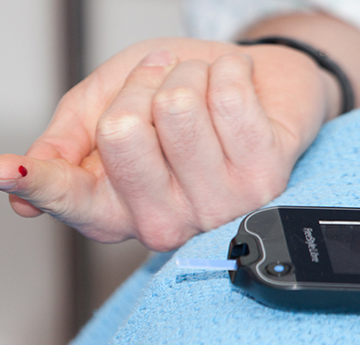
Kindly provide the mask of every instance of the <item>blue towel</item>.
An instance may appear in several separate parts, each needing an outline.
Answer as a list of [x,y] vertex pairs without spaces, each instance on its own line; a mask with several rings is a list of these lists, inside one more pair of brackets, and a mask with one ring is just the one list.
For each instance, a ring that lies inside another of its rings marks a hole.
[[[177,268],[175,263],[176,257],[189,258],[208,258],[221,259],[226,258],[229,242],[236,233],[241,217],[239,219],[210,232],[195,237],[172,255],[158,254],[130,278],[96,314],[71,345],[168,344],[176,345],[181,344],[238,344],[242,345],[289,344],[295,345],[312,344],[360,344],[360,315],[311,314],[281,311],[265,307],[244,296],[231,284],[226,271],[203,271]],[[325,125],[314,143],[298,162],[291,177],[287,190],[267,206],[282,205],[306,205],[360,207],[360,109],[340,117]]]

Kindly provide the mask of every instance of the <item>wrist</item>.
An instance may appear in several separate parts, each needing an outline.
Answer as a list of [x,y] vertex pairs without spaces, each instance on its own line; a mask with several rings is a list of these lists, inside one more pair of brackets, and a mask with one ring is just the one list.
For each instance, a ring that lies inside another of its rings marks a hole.
[[[322,77],[326,81],[327,91],[331,97],[335,97],[335,99],[329,98],[331,106],[330,110],[330,114],[326,113],[327,117],[333,118],[338,114],[346,113],[354,108],[355,101],[354,96],[354,91],[350,81],[343,69],[323,52],[304,42],[294,39],[282,36],[267,36],[251,40],[242,40],[238,42],[240,45],[250,46],[262,44],[280,45],[292,48],[303,53],[309,57],[324,71],[330,72],[333,78],[329,79],[326,74]],[[336,90],[340,91],[341,101],[340,99],[341,105],[339,110],[337,106],[336,108],[337,103]],[[334,78],[338,84],[338,88],[335,88],[333,84]]]
[[341,99],[336,80],[310,57],[301,51],[281,45],[260,44],[252,46],[239,46],[242,52],[251,56],[254,64],[253,81],[259,101],[270,121],[281,130],[281,145],[284,150],[284,157],[288,156],[293,164],[315,138],[322,124],[338,114],[339,105]]
[[285,36],[308,44],[325,53],[333,59],[341,68],[350,80],[354,91],[355,107],[359,107],[360,103],[360,75],[358,72],[359,67],[357,59],[360,51],[360,30],[346,22],[339,19],[324,12],[314,12],[310,14],[295,12],[290,14],[269,17],[250,26],[238,39],[254,39],[267,36]]

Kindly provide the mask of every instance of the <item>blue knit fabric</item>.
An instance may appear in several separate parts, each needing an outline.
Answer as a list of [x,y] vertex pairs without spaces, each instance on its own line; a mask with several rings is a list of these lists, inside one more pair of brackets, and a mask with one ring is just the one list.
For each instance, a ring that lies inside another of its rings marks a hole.
[[[175,264],[176,257],[193,258],[226,258],[229,242],[236,233],[241,218],[217,229],[194,238],[181,248],[170,258],[156,255],[148,265],[138,271],[109,301],[75,340],[71,345],[170,344],[197,344],[240,344],[272,344],[317,344],[360,344],[360,315],[334,315],[285,312],[267,308],[242,295],[231,283],[226,272],[203,271],[177,268]],[[324,126],[315,142],[299,161],[295,168],[287,189],[282,195],[268,205],[310,205],[356,207],[360,205],[360,109],[340,117]],[[149,266],[158,261],[167,263],[155,273],[150,273]],[[126,301],[131,301],[131,306],[126,306]]]

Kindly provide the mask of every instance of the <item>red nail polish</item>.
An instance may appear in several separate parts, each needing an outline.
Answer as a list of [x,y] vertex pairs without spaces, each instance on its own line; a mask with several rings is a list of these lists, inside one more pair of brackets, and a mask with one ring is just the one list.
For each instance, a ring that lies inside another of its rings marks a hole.
[[26,176],[28,172],[26,168],[23,166],[19,166],[19,169],[18,169],[22,176],[24,177]]

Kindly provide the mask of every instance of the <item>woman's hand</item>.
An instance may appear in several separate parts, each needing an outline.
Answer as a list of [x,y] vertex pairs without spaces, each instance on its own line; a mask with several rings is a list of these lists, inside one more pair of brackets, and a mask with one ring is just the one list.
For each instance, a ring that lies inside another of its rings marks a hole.
[[[268,46],[240,47],[235,45],[184,39],[162,39],[140,43],[120,53],[100,67],[87,78],[64,96],[48,129],[32,146],[26,156],[6,155],[0,156],[0,188],[11,195],[13,209],[22,216],[34,216],[44,212],[75,228],[86,236],[102,242],[115,242],[134,237],[151,249],[162,251],[178,247],[196,234],[216,227],[265,204],[284,190],[293,166],[299,156],[314,139],[321,125],[332,112],[328,108],[329,95],[334,93],[333,81],[305,55],[289,48]],[[18,170],[21,165],[27,169],[26,176]]]

